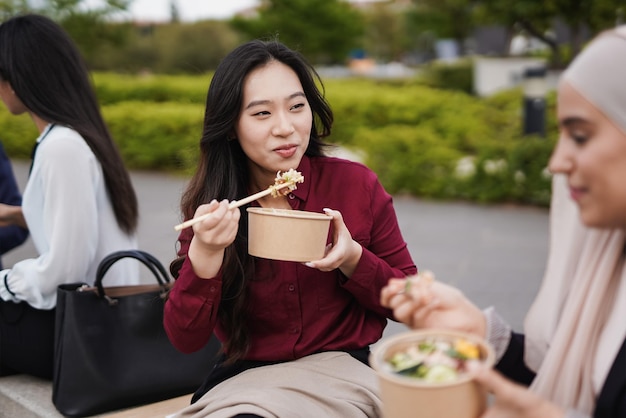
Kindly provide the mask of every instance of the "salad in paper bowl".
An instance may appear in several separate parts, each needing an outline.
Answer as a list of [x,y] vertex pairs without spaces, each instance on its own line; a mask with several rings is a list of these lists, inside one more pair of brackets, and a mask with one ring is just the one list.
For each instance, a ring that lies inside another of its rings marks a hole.
[[493,367],[495,359],[493,349],[482,339],[470,334],[444,330],[428,329],[407,332],[383,339],[374,347],[369,362],[378,375],[385,418],[407,418],[411,417],[430,418],[448,417],[463,418],[477,418],[486,408],[487,393],[471,379],[469,371],[473,362],[481,362]]
[[417,379],[426,383],[434,384],[455,382],[466,374],[470,363],[475,362],[481,362],[481,349],[479,344],[462,337],[457,338],[430,336],[409,345],[405,349],[395,352],[386,362],[390,372],[403,376]]

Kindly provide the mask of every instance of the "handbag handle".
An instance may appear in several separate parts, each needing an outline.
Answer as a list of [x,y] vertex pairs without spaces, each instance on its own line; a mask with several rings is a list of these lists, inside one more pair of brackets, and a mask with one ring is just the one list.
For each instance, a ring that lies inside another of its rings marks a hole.
[[107,255],[100,263],[97,269],[95,282],[94,284],[98,290],[99,296],[103,298],[106,296],[102,282],[106,273],[114,263],[124,258],[133,258],[141,262],[152,272],[160,286],[166,286],[170,281],[169,277],[164,267],[160,261],[152,255],[142,250],[120,250]]

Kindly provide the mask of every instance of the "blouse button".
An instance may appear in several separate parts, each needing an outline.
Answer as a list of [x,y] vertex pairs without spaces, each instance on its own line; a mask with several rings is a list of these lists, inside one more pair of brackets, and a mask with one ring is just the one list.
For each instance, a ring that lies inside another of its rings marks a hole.
[[210,289],[210,291],[211,293],[215,293],[216,289],[216,288],[215,286],[211,286]]
[[292,200],[295,199],[295,195],[293,193],[289,193],[288,197]]
[[292,283],[288,288],[290,292],[293,292],[295,289],[295,287]]

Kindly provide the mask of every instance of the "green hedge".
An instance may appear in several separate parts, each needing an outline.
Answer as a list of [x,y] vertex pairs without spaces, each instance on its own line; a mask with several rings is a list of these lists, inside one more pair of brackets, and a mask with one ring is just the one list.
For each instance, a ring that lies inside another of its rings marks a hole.
[[137,169],[151,169],[167,171],[187,171],[194,167],[197,161],[197,151],[202,129],[204,105],[168,102],[163,103],[141,102],[120,102],[122,103],[107,106],[103,108],[103,114],[128,166]]
[[208,87],[211,79],[211,75],[199,76],[177,76],[146,74],[142,75],[131,75],[104,73],[94,73],[93,78],[100,104],[105,105],[127,101],[168,102],[195,103],[204,104]]
[[[417,80],[387,82],[363,79],[325,80],[326,94],[335,114],[335,124],[329,141],[359,152],[367,165],[377,172],[384,186],[391,192],[440,199],[464,199],[481,202],[515,202],[545,205],[549,203],[550,183],[546,168],[557,134],[554,116],[554,94],[548,97],[547,138],[521,136],[523,98],[520,90],[513,90],[483,99],[459,91],[427,87]],[[197,161],[198,143],[201,135],[205,95],[211,76],[159,76],[137,77],[95,73],[94,79],[105,118],[129,168],[173,171],[190,173]],[[0,110],[1,138],[9,155],[14,158],[29,158],[31,148],[37,133],[29,117],[9,115],[3,106]]]
[[442,61],[433,61],[425,66],[420,77],[422,82],[427,85],[434,88],[456,90],[471,94],[473,93],[473,63],[471,59],[462,59],[450,63]]
[[28,115],[24,114],[17,117],[9,113],[3,103],[0,107],[0,137],[6,152],[10,157],[23,159],[30,158],[31,153],[34,142],[34,138],[38,136],[37,130],[32,120]]
[[556,123],[554,119],[554,94],[548,97],[547,125],[548,129],[547,139],[535,136],[525,137],[521,135],[523,98],[521,90],[510,90],[486,99],[481,99],[458,91],[435,89],[409,82],[402,85],[361,80],[348,83],[337,81],[327,83],[328,97],[336,113],[336,122],[331,141],[365,152],[365,163],[377,172],[386,188],[392,193],[407,193],[412,195],[440,199],[465,199],[482,202],[515,202],[545,205],[549,204],[550,180],[546,167],[556,136]]
[[[204,106],[200,104],[136,102],[128,101],[102,107],[103,115],[126,163],[129,168],[168,171],[188,171],[197,163],[197,151],[202,129]],[[1,139],[9,156],[20,159],[28,159],[35,139],[38,134],[31,119],[24,115],[17,117],[12,115],[3,107],[0,111],[0,126],[3,134]]]

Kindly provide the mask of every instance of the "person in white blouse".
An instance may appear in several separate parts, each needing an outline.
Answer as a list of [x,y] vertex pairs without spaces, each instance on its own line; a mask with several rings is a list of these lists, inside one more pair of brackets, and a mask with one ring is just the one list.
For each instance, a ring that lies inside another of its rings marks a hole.
[[[0,271],[0,375],[23,373],[51,379],[54,344],[54,322],[57,286],[64,283],[79,282],[93,283],[98,263],[111,252],[137,248],[138,201],[128,172],[104,122],[88,72],[75,44],[60,26],[48,18],[37,15],[24,15],[9,19],[0,25],[0,97],[9,111],[14,115],[29,114],[40,133],[35,145],[32,167],[23,195],[22,206],[0,205],[0,220],[28,227],[39,257],[19,261],[11,268]],[[115,264],[105,280],[105,286],[140,283],[138,264],[127,260]]]

